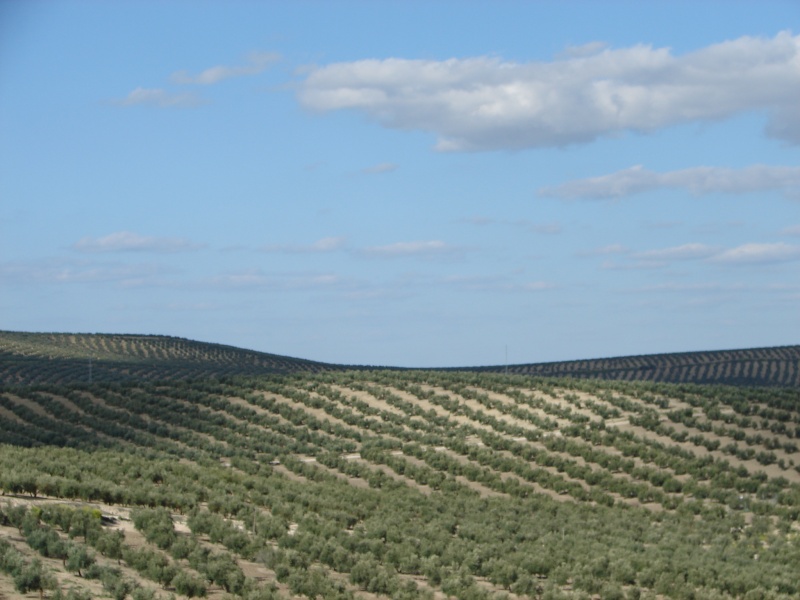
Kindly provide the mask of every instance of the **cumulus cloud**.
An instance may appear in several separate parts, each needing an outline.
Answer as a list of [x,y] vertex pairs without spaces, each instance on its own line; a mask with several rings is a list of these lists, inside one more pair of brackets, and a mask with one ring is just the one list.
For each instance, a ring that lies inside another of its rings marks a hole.
[[782,166],[752,165],[741,169],[735,169],[720,167],[696,167],[660,173],[652,171],[638,165],[617,172],[597,177],[572,181],[558,186],[539,189],[539,196],[567,199],[617,199],[644,192],[660,189],[685,189],[696,195],[712,193],[743,193],[776,190],[781,190],[789,196],[800,192],[800,167]]
[[143,252],[170,253],[197,249],[202,247],[183,238],[169,238],[146,236],[127,231],[121,231],[99,238],[85,237],[73,244],[72,248],[77,251],[91,253],[132,252]]
[[457,248],[447,244],[440,240],[400,242],[387,245],[367,247],[361,250],[360,253],[367,256],[388,258],[410,256],[430,256],[450,254],[458,252]]
[[184,70],[173,73],[171,77],[172,82],[178,84],[187,84],[210,85],[231,78],[256,75],[267,69],[271,64],[280,60],[280,55],[273,53],[253,53],[248,58],[248,64],[237,66],[215,66],[207,69],[195,75],[190,74]]
[[627,131],[649,132],[681,123],[719,120],[755,110],[768,113],[767,135],[800,144],[800,111],[796,110],[800,89],[800,38],[784,31],[771,38],[741,37],[676,57],[670,49],[639,45],[614,50],[593,44],[568,51],[564,57],[548,62],[517,63],[486,56],[438,61],[395,58],[336,63],[307,69],[296,90],[299,101],[307,108],[319,111],[358,110],[387,128],[428,131],[438,135],[437,149],[444,151],[477,151],[561,146],[592,141],[600,137]]
[[138,87],[124,98],[115,100],[114,104],[124,107],[139,106],[153,106],[161,108],[190,108],[198,106],[206,102],[195,94],[187,93],[174,94],[160,88],[152,89]]
[[321,253],[337,251],[343,248],[346,243],[346,237],[324,237],[309,245],[293,245],[289,244],[269,245],[262,246],[260,250],[267,252],[298,253]]

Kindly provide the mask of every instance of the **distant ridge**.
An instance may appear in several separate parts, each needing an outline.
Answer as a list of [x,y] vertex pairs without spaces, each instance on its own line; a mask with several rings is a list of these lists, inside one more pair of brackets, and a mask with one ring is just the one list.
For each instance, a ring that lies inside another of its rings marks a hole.
[[219,344],[200,342],[177,337],[155,335],[109,334],[33,333],[0,331],[0,382],[5,384],[66,383],[95,381],[154,380],[182,380],[236,376],[254,376],[267,374],[337,370],[343,367],[307,360],[260,352]]
[[[338,365],[248,350],[226,345],[200,342],[177,337],[154,335],[110,334],[33,333],[0,331],[0,384],[23,385],[41,383],[60,384],[95,381],[158,380],[181,380],[353,369],[358,370],[381,368],[403,370],[398,368]],[[481,372],[502,372],[539,377],[568,377],[613,380],[751,386],[800,387],[800,345],[734,350],[689,352],[501,366],[467,367],[429,370]]]
[[769,386],[800,387],[800,345],[730,350],[671,353],[518,365],[470,368],[469,371],[492,372],[502,372],[506,370],[510,373],[537,376],[586,378],[612,380],[752,386]]

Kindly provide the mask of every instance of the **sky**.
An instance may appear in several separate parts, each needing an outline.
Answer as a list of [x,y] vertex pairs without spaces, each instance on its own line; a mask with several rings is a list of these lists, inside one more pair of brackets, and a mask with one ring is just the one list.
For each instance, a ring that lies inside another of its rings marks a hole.
[[340,364],[427,367],[497,365],[674,352],[800,344],[800,3],[793,1],[369,1],[0,1],[0,329],[16,331],[161,334]]

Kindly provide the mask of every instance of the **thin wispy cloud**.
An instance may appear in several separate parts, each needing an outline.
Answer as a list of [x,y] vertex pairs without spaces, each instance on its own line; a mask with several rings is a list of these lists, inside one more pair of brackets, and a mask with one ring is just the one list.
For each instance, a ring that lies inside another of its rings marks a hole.
[[621,270],[661,268],[678,261],[697,261],[707,264],[712,264],[737,266],[759,265],[788,262],[800,260],[800,246],[780,242],[778,243],[747,243],[731,248],[722,248],[699,243],[689,243],[677,246],[625,254],[626,262],[605,261],[600,267],[609,270]]
[[203,287],[221,290],[251,290],[274,291],[312,290],[322,290],[335,288],[340,286],[346,282],[338,275],[329,273],[267,273],[259,269],[251,269],[220,274],[202,281],[198,285]]
[[370,257],[389,258],[417,256],[424,256],[429,257],[434,256],[451,255],[462,252],[462,249],[456,247],[448,244],[440,240],[429,240],[427,241],[421,241],[399,242],[387,245],[366,247],[360,250],[359,254]]
[[718,193],[736,194],[779,190],[790,196],[800,192],[800,167],[755,165],[739,169],[719,167],[696,167],[660,173],[649,170],[640,165],[637,165],[611,174],[572,181],[558,186],[541,188],[538,192],[539,196],[566,199],[618,199],[659,189],[684,189],[696,195]]
[[781,235],[792,236],[800,236],[800,225],[793,225],[795,226],[790,226],[783,229],[780,232]]
[[480,226],[484,226],[492,224],[497,222],[494,218],[483,216],[473,216],[461,218],[456,221],[459,223],[468,224]]
[[540,234],[553,235],[561,233],[562,229],[560,224],[555,222],[543,223],[532,222],[528,220],[516,220],[513,224],[522,228],[531,233]]
[[281,244],[264,245],[258,249],[264,252],[295,253],[299,254],[306,253],[324,253],[337,251],[343,249],[346,245],[346,237],[324,237],[311,244],[305,245]]
[[82,252],[89,253],[143,252],[164,253],[170,253],[196,250],[203,247],[184,238],[176,238],[145,236],[130,231],[121,231],[99,238],[85,237],[72,245],[72,249]]
[[296,89],[300,104],[315,111],[357,110],[389,129],[432,131],[438,138],[436,148],[441,151],[478,151],[554,147],[587,142],[625,132],[649,132],[684,123],[713,122],[754,111],[763,111],[767,117],[766,134],[795,144],[800,143],[800,114],[796,108],[800,90],[800,70],[796,69],[800,52],[800,37],[784,31],[771,38],[744,37],[711,45],[678,57],[670,49],[641,45],[611,50],[594,43],[550,62],[518,63],[485,56],[437,61],[396,58],[364,60],[311,67]]
[[157,88],[145,88],[137,87],[124,98],[115,100],[111,103],[122,107],[145,106],[151,106],[159,108],[194,108],[207,102],[205,100],[193,93],[173,93],[163,89]]
[[688,243],[683,245],[679,246],[650,250],[633,254],[633,257],[638,260],[659,262],[681,260],[697,260],[711,257],[718,253],[719,249],[700,243]]
[[744,265],[778,263],[800,260],[800,246],[783,243],[748,243],[719,253],[712,258],[713,262],[734,265]]
[[542,223],[525,219],[509,220],[503,220],[480,216],[475,216],[471,217],[461,218],[455,221],[462,224],[477,225],[475,226],[498,225],[511,226],[521,228],[531,233],[540,234],[558,234],[562,232],[561,224],[557,222]]
[[12,262],[0,264],[0,280],[8,285],[32,284],[55,285],[86,284],[112,284],[119,287],[139,287],[163,285],[167,277],[174,275],[173,271],[161,265],[151,264],[137,264],[101,263],[84,260],[45,259],[36,261]]
[[384,162],[379,164],[362,169],[361,173],[368,174],[379,174],[392,172],[398,170],[398,165],[393,163]]
[[170,78],[173,83],[184,85],[190,84],[199,85],[212,85],[228,79],[256,75],[261,73],[274,63],[280,60],[280,55],[276,53],[253,53],[248,58],[247,65],[229,66],[220,65],[211,67],[193,75],[184,70],[173,73]]
[[618,243],[614,244],[611,244],[589,250],[582,251],[577,253],[577,256],[587,257],[594,256],[606,256],[620,254],[626,254],[630,252],[630,249],[623,245]]
[[447,276],[442,281],[443,284],[450,286],[455,286],[472,291],[491,292],[539,292],[557,289],[559,286],[556,282],[542,280],[526,281],[521,282],[513,280],[507,276]]

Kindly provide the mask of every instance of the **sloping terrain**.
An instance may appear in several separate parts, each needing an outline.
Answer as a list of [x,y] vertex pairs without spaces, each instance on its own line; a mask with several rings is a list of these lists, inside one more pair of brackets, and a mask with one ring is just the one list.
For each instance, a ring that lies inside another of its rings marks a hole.
[[[376,367],[335,365],[173,337],[149,335],[0,332],[0,383],[10,384],[180,380],[328,371],[348,369],[372,369]],[[585,379],[761,386],[800,387],[800,345],[768,348],[665,354],[502,366],[468,367],[441,370],[450,371],[500,372],[543,377],[569,377]]]
[[797,567],[800,562],[800,390],[549,379],[486,373],[360,370],[188,382],[123,382],[5,387],[0,394],[0,489],[9,503],[0,502],[0,585],[0,593],[13,594],[24,569],[42,571],[48,594],[70,589],[96,597],[165,598],[176,595],[245,598],[792,598],[800,595]]
[[800,387],[800,345],[789,346],[735,350],[674,353],[532,364],[473,368],[469,370],[496,372],[507,371],[511,373],[536,376],[569,377],[612,380],[757,386],[767,385]]
[[250,375],[335,369],[340,367],[312,361],[240,349],[235,347],[194,341],[176,337],[147,335],[0,332],[0,382],[7,384],[52,383],[67,383],[97,381],[152,380],[180,380],[200,378],[216,378],[235,375]]

